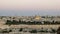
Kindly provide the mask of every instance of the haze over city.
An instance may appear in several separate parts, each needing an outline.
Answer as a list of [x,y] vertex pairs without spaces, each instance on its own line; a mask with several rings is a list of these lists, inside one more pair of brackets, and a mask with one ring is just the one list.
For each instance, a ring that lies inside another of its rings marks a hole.
[[51,15],[55,16],[60,15],[60,0],[0,0],[0,16],[26,16],[39,15],[37,14],[42,15]]

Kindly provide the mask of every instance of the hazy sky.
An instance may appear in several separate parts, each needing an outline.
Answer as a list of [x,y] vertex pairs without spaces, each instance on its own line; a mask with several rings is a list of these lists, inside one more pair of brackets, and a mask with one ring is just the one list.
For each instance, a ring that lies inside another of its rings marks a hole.
[[11,16],[16,15],[22,15],[20,16],[24,15],[22,16],[29,15],[34,15],[39,13],[39,15],[60,15],[60,0],[0,0],[0,15],[8,15],[6,16],[13,15]]

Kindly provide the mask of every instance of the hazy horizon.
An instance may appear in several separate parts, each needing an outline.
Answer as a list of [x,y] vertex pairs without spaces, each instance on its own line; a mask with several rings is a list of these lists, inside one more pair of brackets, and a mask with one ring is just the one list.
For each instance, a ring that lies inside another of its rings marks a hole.
[[43,15],[41,16],[46,15],[59,16],[60,16],[60,0],[0,0],[0,16],[26,16],[39,15]]

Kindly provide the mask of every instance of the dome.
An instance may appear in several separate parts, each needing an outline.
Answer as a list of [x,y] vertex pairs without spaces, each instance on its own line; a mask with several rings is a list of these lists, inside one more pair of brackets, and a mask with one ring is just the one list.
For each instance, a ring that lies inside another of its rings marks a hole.
[[35,16],[36,21],[37,20],[40,20],[42,18],[39,16]]

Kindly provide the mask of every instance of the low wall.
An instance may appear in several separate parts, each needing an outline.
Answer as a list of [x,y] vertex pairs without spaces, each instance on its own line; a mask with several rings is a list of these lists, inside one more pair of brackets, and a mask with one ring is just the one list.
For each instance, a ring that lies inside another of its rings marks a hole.
[[56,30],[59,26],[60,28],[60,25],[12,25],[9,27],[14,28],[36,28],[36,29],[44,27],[42,28],[56,28]]

